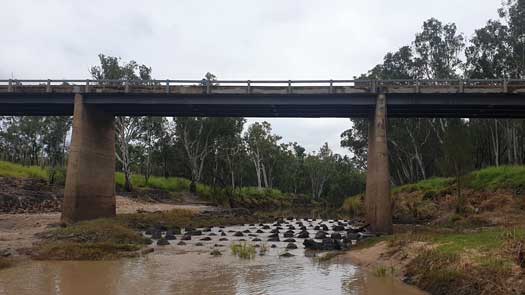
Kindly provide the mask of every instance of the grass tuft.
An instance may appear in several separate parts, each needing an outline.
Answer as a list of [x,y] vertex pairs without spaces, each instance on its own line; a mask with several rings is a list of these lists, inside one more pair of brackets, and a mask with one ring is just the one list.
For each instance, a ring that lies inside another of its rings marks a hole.
[[232,244],[230,247],[231,250],[233,255],[238,257],[242,259],[252,259],[255,257],[256,251],[255,247],[252,245],[246,243],[242,243],[240,244]]

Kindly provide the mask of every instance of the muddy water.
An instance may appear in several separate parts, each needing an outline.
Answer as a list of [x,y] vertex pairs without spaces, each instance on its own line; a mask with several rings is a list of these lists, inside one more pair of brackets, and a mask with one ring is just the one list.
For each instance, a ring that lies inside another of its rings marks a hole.
[[[324,253],[306,251],[302,245],[302,239],[297,239],[298,249],[287,251],[295,256],[286,258],[279,256],[286,251],[287,242],[251,242],[247,232],[244,237],[232,237],[234,231],[249,229],[253,233],[261,227],[246,225],[221,229],[227,233],[228,241],[218,241],[221,237],[218,227],[211,230],[218,236],[210,236],[211,241],[199,241],[210,232],[205,232],[203,236],[194,236],[191,241],[185,241],[188,245],[176,245],[180,240],[180,236],[168,246],[154,246],[155,251],[143,257],[99,262],[68,261],[64,262],[29,261],[21,263],[14,267],[0,271],[0,294],[73,294],[77,295],[92,294],[264,294],[406,294],[423,294],[390,278],[378,278],[365,272],[341,258],[335,258],[328,262],[319,262],[316,256],[324,255]],[[264,244],[268,246],[268,252],[261,257],[258,250],[256,257],[250,260],[242,260],[231,255],[229,244],[244,239],[253,244]],[[214,249],[221,251],[222,256],[214,257],[209,254]],[[257,234],[264,241],[270,233]],[[274,243],[277,248],[269,248]]]

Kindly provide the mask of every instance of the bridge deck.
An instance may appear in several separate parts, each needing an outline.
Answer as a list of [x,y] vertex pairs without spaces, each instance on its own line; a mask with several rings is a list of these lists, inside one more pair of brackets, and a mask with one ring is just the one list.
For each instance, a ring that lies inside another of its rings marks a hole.
[[351,80],[267,81],[208,81],[192,80],[137,81],[43,80],[0,80],[0,115],[73,115],[73,93],[83,93],[86,103],[95,104],[116,115],[185,116],[232,116],[255,117],[368,117],[374,110],[377,92],[387,93],[388,111],[389,117],[438,117],[525,118],[525,80],[425,80],[355,81]]

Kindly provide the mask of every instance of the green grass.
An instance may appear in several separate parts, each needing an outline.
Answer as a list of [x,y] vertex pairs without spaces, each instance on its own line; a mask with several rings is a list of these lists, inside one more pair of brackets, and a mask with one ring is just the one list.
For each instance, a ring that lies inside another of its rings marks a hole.
[[46,169],[36,166],[24,166],[17,164],[12,163],[3,161],[0,161],[0,177],[6,177],[27,178],[48,179],[48,172]]
[[[184,178],[172,177],[166,178],[162,177],[152,176],[149,179],[147,184],[143,175],[136,174],[132,174],[131,178],[131,182],[134,187],[143,188],[151,188],[175,192],[189,191],[190,181]],[[125,181],[124,173],[120,172],[116,172],[115,177],[116,184],[123,188]]]
[[230,247],[231,251],[234,256],[237,256],[242,259],[252,259],[255,257],[256,251],[255,247],[252,245],[246,243],[242,243],[240,244],[232,244]]
[[[460,254],[473,250],[482,253],[487,253],[493,250],[502,248],[507,239],[509,232],[507,229],[501,229],[488,229],[472,233],[440,234],[436,235],[432,238],[432,242],[439,245],[436,249],[441,252],[445,253]],[[513,231],[516,239],[521,239],[525,238],[525,229],[518,229]]]
[[452,184],[453,180],[452,178],[441,178],[435,177],[437,178],[431,178],[412,184],[407,184],[402,186],[396,187],[392,190],[393,193],[404,192],[424,191],[426,192],[433,191],[437,192],[446,188]]
[[362,197],[363,196],[360,195],[351,197],[345,199],[342,206],[342,210],[346,213],[350,214],[352,216],[359,216],[363,214],[364,212],[364,206],[363,202]]
[[498,167],[491,167],[470,173],[466,178],[466,186],[478,190],[485,190],[492,191],[500,189],[517,189],[525,187],[525,166],[502,166]]
[[[260,189],[253,187],[244,187],[233,190],[225,188],[214,188],[204,184],[197,184],[197,194],[205,200],[221,205],[229,206],[232,199],[239,206],[248,208],[259,209],[273,209],[285,207],[290,207],[292,203],[292,197],[276,189]],[[134,188],[145,189],[149,188],[153,189],[157,189],[169,192],[189,192],[190,180],[178,177],[165,177],[151,176],[146,184],[144,175],[136,174],[132,174],[131,178],[131,182]],[[31,178],[43,179],[49,181],[50,169],[34,166],[27,167],[22,165],[3,161],[0,161],[0,177]],[[65,181],[65,169],[55,169],[55,178],[56,184],[63,184]],[[123,172],[115,172],[115,181],[117,186],[124,187],[125,179]]]
[[[525,166],[500,166],[498,167],[490,167],[469,173],[463,177],[465,187],[477,190],[494,191],[500,189],[516,189],[525,188]],[[408,193],[416,191],[426,192],[438,192],[447,188],[455,183],[455,178],[431,178],[413,184],[409,184],[393,188],[393,193],[406,192]]]

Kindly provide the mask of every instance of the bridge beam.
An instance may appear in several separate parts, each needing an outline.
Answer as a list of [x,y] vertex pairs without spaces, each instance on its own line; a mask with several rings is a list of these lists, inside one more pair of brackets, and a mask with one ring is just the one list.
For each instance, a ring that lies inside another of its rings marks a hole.
[[387,139],[386,126],[387,121],[386,118],[386,94],[379,94],[377,98],[375,113],[370,116],[368,134],[368,155],[365,204],[366,218],[371,230],[378,233],[390,234],[393,232],[392,217],[392,208],[390,190],[390,180]]
[[80,94],[76,94],[74,101],[74,110],[72,139],[69,153],[61,221],[68,223],[102,217],[114,217],[116,213],[115,188],[115,136],[114,115],[99,110],[96,106],[84,104],[84,97]]

